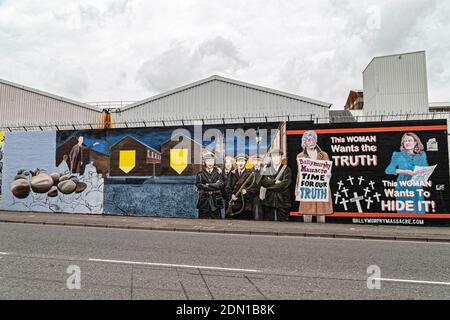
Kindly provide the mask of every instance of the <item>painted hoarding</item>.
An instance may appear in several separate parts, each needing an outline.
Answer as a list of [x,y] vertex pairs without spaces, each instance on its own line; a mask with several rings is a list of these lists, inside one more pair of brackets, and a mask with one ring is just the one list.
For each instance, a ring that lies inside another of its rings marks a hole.
[[[344,221],[356,223],[423,224],[450,222],[449,174],[448,165],[447,123],[443,120],[372,123],[314,124],[310,122],[271,123],[145,128],[59,131],[55,132],[7,132],[2,150],[2,191],[1,209],[9,210],[197,218],[200,195],[220,194],[221,200],[212,205],[223,203],[226,210],[233,194],[237,194],[238,209],[226,218],[282,220],[286,208],[291,220],[302,221],[311,216],[326,216],[326,221]],[[202,156],[209,151],[213,152],[221,181],[219,193],[198,183],[198,178],[204,167]],[[280,149],[280,166],[270,162],[276,157],[268,152]],[[237,164],[244,161],[243,168],[252,176],[241,175]],[[229,169],[233,170],[234,177],[223,175]],[[246,195],[241,189],[249,190]]]
[[[331,191],[332,211],[325,214],[333,218],[352,218],[353,223],[397,223],[401,224],[420,223],[425,220],[450,218],[449,178],[447,134],[447,125],[445,120],[423,121],[342,124],[306,126],[288,123],[287,137],[288,141],[289,162],[298,176],[298,155],[303,152],[302,141],[304,136],[310,134],[317,136],[317,148],[323,152],[332,163]],[[301,204],[297,203],[293,206],[291,216],[302,216],[308,213],[301,210]],[[294,192],[298,192],[298,184],[292,187]]]

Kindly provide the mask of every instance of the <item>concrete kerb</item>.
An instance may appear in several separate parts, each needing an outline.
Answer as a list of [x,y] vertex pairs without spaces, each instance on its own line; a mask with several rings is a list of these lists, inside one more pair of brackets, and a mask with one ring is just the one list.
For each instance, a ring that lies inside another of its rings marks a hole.
[[331,233],[317,232],[306,232],[302,231],[298,232],[286,231],[288,232],[278,231],[255,231],[243,230],[221,229],[210,229],[198,227],[193,228],[181,227],[159,227],[125,224],[118,224],[79,222],[63,222],[41,221],[35,221],[19,219],[0,219],[1,223],[14,223],[39,225],[62,226],[85,227],[91,227],[117,229],[136,230],[163,231],[188,232],[195,233],[228,234],[243,235],[278,236],[299,237],[322,238],[352,239],[367,240],[383,240],[419,242],[439,242],[450,243],[450,238],[444,238],[437,236],[429,237],[421,235],[413,236],[407,235],[403,236],[358,234],[340,233],[330,232]]

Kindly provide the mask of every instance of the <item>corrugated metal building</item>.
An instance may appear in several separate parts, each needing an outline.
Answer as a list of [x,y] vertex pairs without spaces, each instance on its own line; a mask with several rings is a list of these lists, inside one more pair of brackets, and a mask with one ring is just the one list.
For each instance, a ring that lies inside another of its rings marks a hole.
[[[276,121],[291,120],[308,120],[321,118],[327,121],[331,104],[275,90],[217,76],[213,76],[208,78],[117,109],[108,110],[112,116],[113,127],[119,127],[132,126],[137,127],[161,125],[162,120],[164,125],[175,125],[190,124],[196,120],[203,120],[204,123]],[[102,126],[102,110],[93,106],[0,79],[0,129],[11,128],[19,131],[22,127],[43,126],[47,125],[53,130],[57,124],[59,129],[71,129],[75,123],[77,129],[94,127],[98,128]]]
[[27,126],[35,126],[49,124],[60,124],[63,128],[65,124],[89,123],[97,126],[101,126],[102,120],[102,111],[86,104],[65,98],[0,79],[0,128]]
[[428,112],[428,91],[427,80],[426,57],[425,51],[392,55],[380,57],[375,57],[366,68],[363,73],[364,99],[364,114],[393,114],[424,113]]
[[306,120],[312,118],[321,118],[328,117],[331,104],[283,92],[214,75],[205,79],[135,103],[112,112],[113,123],[119,124],[126,121],[130,123],[137,122],[137,125],[142,125],[142,121],[155,122],[162,120],[202,120],[206,123],[212,123],[221,122],[221,118],[227,120],[224,122],[242,122],[244,117],[250,123],[249,119],[268,118],[268,120],[281,116],[290,116],[290,120]]
[[[201,120],[205,123],[220,123],[273,121],[294,120],[314,120],[318,122],[328,122],[330,104],[312,99],[214,75],[210,77],[120,108],[107,108],[111,111],[113,127],[175,125],[191,124],[196,120]],[[364,109],[350,111],[360,121],[378,121],[377,115],[384,115],[383,120],[389,120],[389,115],[407,115],[409,119],[428,118],[429,106],[431,111],[444,111],[439,108],[433,109],[428,100],[426,57],[425,51],[376,57],[372,60],[363,72],[364,90]],[[76,101],[0,79],[0,130],[11,127],[17,131],[24,127],[49,125],[49,129],[55,129],[55,124],[61,129],[72,129],[75,123],[77,129],[101,127],[104,116],[101,109],[88,104]],[[401,116],[390,120],[401,120]]]

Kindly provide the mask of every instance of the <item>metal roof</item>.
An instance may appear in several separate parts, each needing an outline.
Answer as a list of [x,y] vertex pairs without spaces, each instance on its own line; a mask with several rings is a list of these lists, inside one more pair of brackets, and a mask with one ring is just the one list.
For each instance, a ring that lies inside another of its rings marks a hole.
[[425,50],[420,50],[422,51],[417,51],[404,53],[394,54],[387,55],[374,57],[372,59],[369,63],[364,69],[363,72],[372,64],[375,60],[380,59],[392,57],[408,55],[422,53],[426,53]]
[[250,89],[264,92],[304,102],[313,104],[324,107],[330,108],[333,105],[330,103],[320,101],[293,94],[280,91],[261,86],[256,85],[231,79],[216,75],[212,76],[174,89],[154,96],[137,102],[124,107],[119,109],[121,112],[140,106],[149,102],[157,100],[195,87],[200,86],[209,82],[215,81],[219,81],[232,84],[246,88]]
[[152,149],[151,150],[156,152],[160,154],[161,154],[161,152],[150,146],[136,138],[130,135],[126,135],[118,141],[111,145],[109,149],[111,149],[116,145],[121,142],[125,139],[128,138],[132,139],[142,145],[148,149]]
[[163,145],[169,142],[174,141],[173,139],[177,137],[183,137],[183,140],[186,139],[191,141],[200,146],[205,147],[203,144],[198,142],[193,139],[182,133],[178,133],[168,139],[163,141],[160,145]]
[[84,108],[101,113],[102,113],[102,109],[96,108],[85,103],[80,102],[70,99],[66,98],[46,92],[36,89],[22,85],[9,81],[2,79],[0,79],[0,83],[3,84],[7,85],[26,91],[30,92],[49,98],[59,101],[61,101],[79,107]]

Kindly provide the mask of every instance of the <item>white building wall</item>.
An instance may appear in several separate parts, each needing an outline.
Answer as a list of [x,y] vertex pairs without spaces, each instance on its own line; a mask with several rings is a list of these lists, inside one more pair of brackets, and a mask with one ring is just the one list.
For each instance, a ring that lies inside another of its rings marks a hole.
[[428,112],[428,92],[427,83],[426,56],[424,51],[420,52],[381,57],[374,58],[363,72],[364,100],[364,110],[365,114],[388,114],[424,113]]

